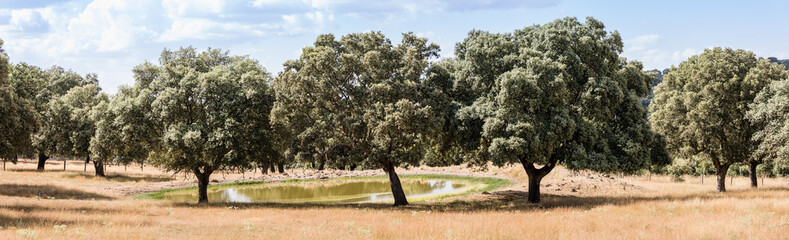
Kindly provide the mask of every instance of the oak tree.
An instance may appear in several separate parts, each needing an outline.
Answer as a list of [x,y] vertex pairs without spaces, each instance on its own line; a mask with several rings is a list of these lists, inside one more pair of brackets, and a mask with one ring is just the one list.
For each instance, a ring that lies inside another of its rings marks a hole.
[[752,105],[746,116],[753,124],[757,126],[758,130],[753,136],[753,140],[758,144],[754,150],[752,158],[770,163],[777,166],[787,166],[789,163],[789,80],[785,79],[779,81],[775,81],[765,88],[756,96]]
[[490,162],[497,165],[521,163],[529,178],[528,201],[534,203],[540,202],[540,180],[560,164],[572,170],[589,169],[604,172],[634,172],[652,165],[668,164],[669,160],[662,145],[662,138],[651,131],[644,108],[639,103],[639,99],[645,97],[653,78],[644,73],[639,62],[629,62],[619,56],[623,48],[621,38],[617,32],[608,32],[602,23],[592,18],[583,23],[574,18],[565,18],[542,25],[535,25],[510,33],[497,34],[476,30],[470,32],[467,38],[456,46],[457,68],[452,74],[460,97],[457,101],[464,105],[456,114],[460,122],[458,130],[477,133],[468,134],[461,145],[475,150],[477,156],[469,159],[474,163],[483,164]]
[[38,170],[43,172],[46,162],[52,154],[56,154],[56,144],[58,136],[67,136],[65,134],[48,115],[52,115],[49,105],[50,101],[59,97],[65,94],[71,89],[75,87],[91,84],[97,85],[99,80],[93,75],[87,75],[84,77],[74,72],[58,66],[54,66],[48,69],[44,70],[36,66],[30,65],[26,63],[19,63],[12,66],[11,71],[11,84],[17,95],[31,102],[33,107],[36,118],[36,124],[40,127],[32,137],[31,141],[33,150],[38,156]]
[[717,174],[717,191],[725,192],[725,176],[730,166],[735,163],[749,163],[754,171],[753,185],[755,188],[755,167],[762,159],[752,158],[752,151],[756,148],[756,144],[752,139],[758,128],[745,117],[757,93],[771,82],[786,77],[782,66],[758,58],[750,51],[717,48],[707,49],[701,54],[694,56],[674,67],[663,77],[664,81],[657,86],[650,108],[650,119],[655,130],[666,136],[668,149],[675,157],[707,159],[712,162]]
[[[72,88],[65,94],[51,100],[48,105],[49,108],[45,116],[48,120],[50,130],[49,141],[51,141],[54,147],[54,154],[64,157],[80,158],[84,158],[86,165],[91,159],[91,140],[95,134],[96,129],[96,125],[91,116],[91,111],[93,107],[108,101],[108,96],[100,90],[99,86],[92,84]],[[104,173],[103,159],[94,159],[95,175],[103,177]],[[88,75],[89,78],[95,78],[95,75]]]
[[32,102],[16,93],[15,89],[10,80],[10,66],[8,57],[2,48],[3,42],[4,41],[0,40],[0,158],[4,163],[4,168],[6,161],[16,162],[18,155],[32,153],[32,140],[31,136],[37,131],[38,127],[37,117],[34,110]]
[[214,171],[248,169],[257,158],[265,158],[272,152],[269,119],[273,98],[269,87],[270,75],[259,63],[245,56],[231,56],[225,51],[214,49],[198,52],[192,47],[172,51],[166,50],[162,52],[158,66],[146,62],[135,69],[135,89],[124,93],[126,100],[118,103],[116,115],[122,129],[121,138],[127,141],[144,141],[148,146],[147,159],[156,165],[170,171],[181,172],[192,172],[197,177],[198,183],[199,202],[208,202],[207,189],[211,175]]
[[318,167],[327,164],[373,167],[382,168],[389,178],[395,206],[409,204],[394,168],[418,164],[424,154],[424,138],[439,125],[429,105],[423,103],[420,87],[430,58],[437,56],[439,47],[410,33],[403,34],[402,41],[396,46],[379,31],[344,35],[340,40],[329,34],[319,36],[313,45],[303,49],[300,58],[284,63],[285,69],[276,79],[274,85],[277,101],[272,112],[272,120],[276,125],[292,130],[288,153],[292,153],[298,161],[320,162]]

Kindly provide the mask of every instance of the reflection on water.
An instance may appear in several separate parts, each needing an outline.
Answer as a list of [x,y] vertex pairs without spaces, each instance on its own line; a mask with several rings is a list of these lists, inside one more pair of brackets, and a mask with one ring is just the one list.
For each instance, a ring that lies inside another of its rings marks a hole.
[[[309,202],[344,203],[380,201],[392,200],[392,196],[389,182],[384,180],[369,180],[365,181],[331,182],[315,182],[274,185],[258,185],[235,187],[219,189],[210,189],[208,193],[209,201],[216,202],[279,202],[286,203]],[[467,183],[448,180],[403,180],[401,183],[408,198],[428,198],[445,194],[468,191]],[[197,199],[195,190],[189,190],[165,194],[164,198],[179,201],[193,201]]]

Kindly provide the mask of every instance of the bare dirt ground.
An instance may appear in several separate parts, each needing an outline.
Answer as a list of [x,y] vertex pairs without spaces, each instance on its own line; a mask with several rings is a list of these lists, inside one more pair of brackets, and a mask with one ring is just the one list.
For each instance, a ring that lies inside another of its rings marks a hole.
[[[490,192],[414,203],[408,206],[395,208],[385,204],[353,204],[331,205],[297,204],[199,204],[133,199],[134,195],[163,189],[195,186],[195,179],[190,175],[166,173],[149,166],[108,166],[106,178],[94,177],[92,164],[85,167],[82,161],[68,161],[64,172],[62,161],[49,161],[44,172],[36,172],[34,160],[23,160],[18,165],[6,164],[6,171],[0,171],[0,239],[375,239],[722,239],[784,239],[789,237],[789,188],[784,178],[767,179],[759,190],[750,189],[746,178],[736,178],[727,193],[714,193],[714,178],[687,178],[686,182],[676,183],[663,176],[613,176],[589,172],[574,172],[558,167],[542,181],[542,204],[526,204],[527,177],[520,165],[482,170],[460,166],[435,168],[425,167],[398,170],[399,174],[445,174],[467,176],[508,178],[514,181],[513,185]],[[272,181],[382,175],[380,170],[352,171],[290,169],[285,174],[235,173],[214,173],[211,184],[241,181]]]

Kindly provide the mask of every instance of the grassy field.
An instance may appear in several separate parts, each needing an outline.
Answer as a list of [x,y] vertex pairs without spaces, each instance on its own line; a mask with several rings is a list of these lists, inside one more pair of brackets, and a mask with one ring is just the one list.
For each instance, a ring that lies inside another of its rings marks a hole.
[[[384,204],[315,205],[307,204],[190,204],[135,198],[140,189],[187,186],[192,183],[188,176],[167,174],[146,166],[144,172],[137,168],[109,167],[108,178],[92,178],[90,165],[85,173],[81,164],[70,162],[67,172],[54,160],[45,172],[36,172],[33,162],[10,165],[0,176],[0,238],[7,239],[319,239],[618,239],[789,239],[789,188],[785,179],[765,179],[763,188],[750,190],[746,178],[736,178],[728,193],[714,193],[714,178],[707,178],[703,185],[697,177],[681,183],[669,182],[667,177],[612,177],[591,173],[574,173],[559,168],[543,181],[543,203],[539,205],[525,203],[525,175],[519,166],[490,169],[480,174],[510,178],[516,183],[501,190],[415,203],[405,207],[394,208]],[[237,174],[215,174],[215,178],[239,178]],[[443,169],[427,169],[435,172]]]

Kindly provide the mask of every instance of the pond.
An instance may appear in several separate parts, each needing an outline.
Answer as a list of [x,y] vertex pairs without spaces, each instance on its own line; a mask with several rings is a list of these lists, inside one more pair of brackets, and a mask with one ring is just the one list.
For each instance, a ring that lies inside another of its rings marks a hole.
[[[309,181],[293,183],[269,183],[224,187],[209,188],[208,193],[209,202],[237,202],[241,203],[260,202],[291,203],[353,203],[376,202],[393,202],[390,185],[386,179],[359,179],[349,180],[331,180]],[[442,179],[421,179],[401,179],[401,183],[409,201],[416,201],[441,197],[446,195],[463,193],[483,188],[485,184],[471,181]],[[160,198],[176,201],[189,202],[197,200],[197,189],[190,189],[163,193]]]

